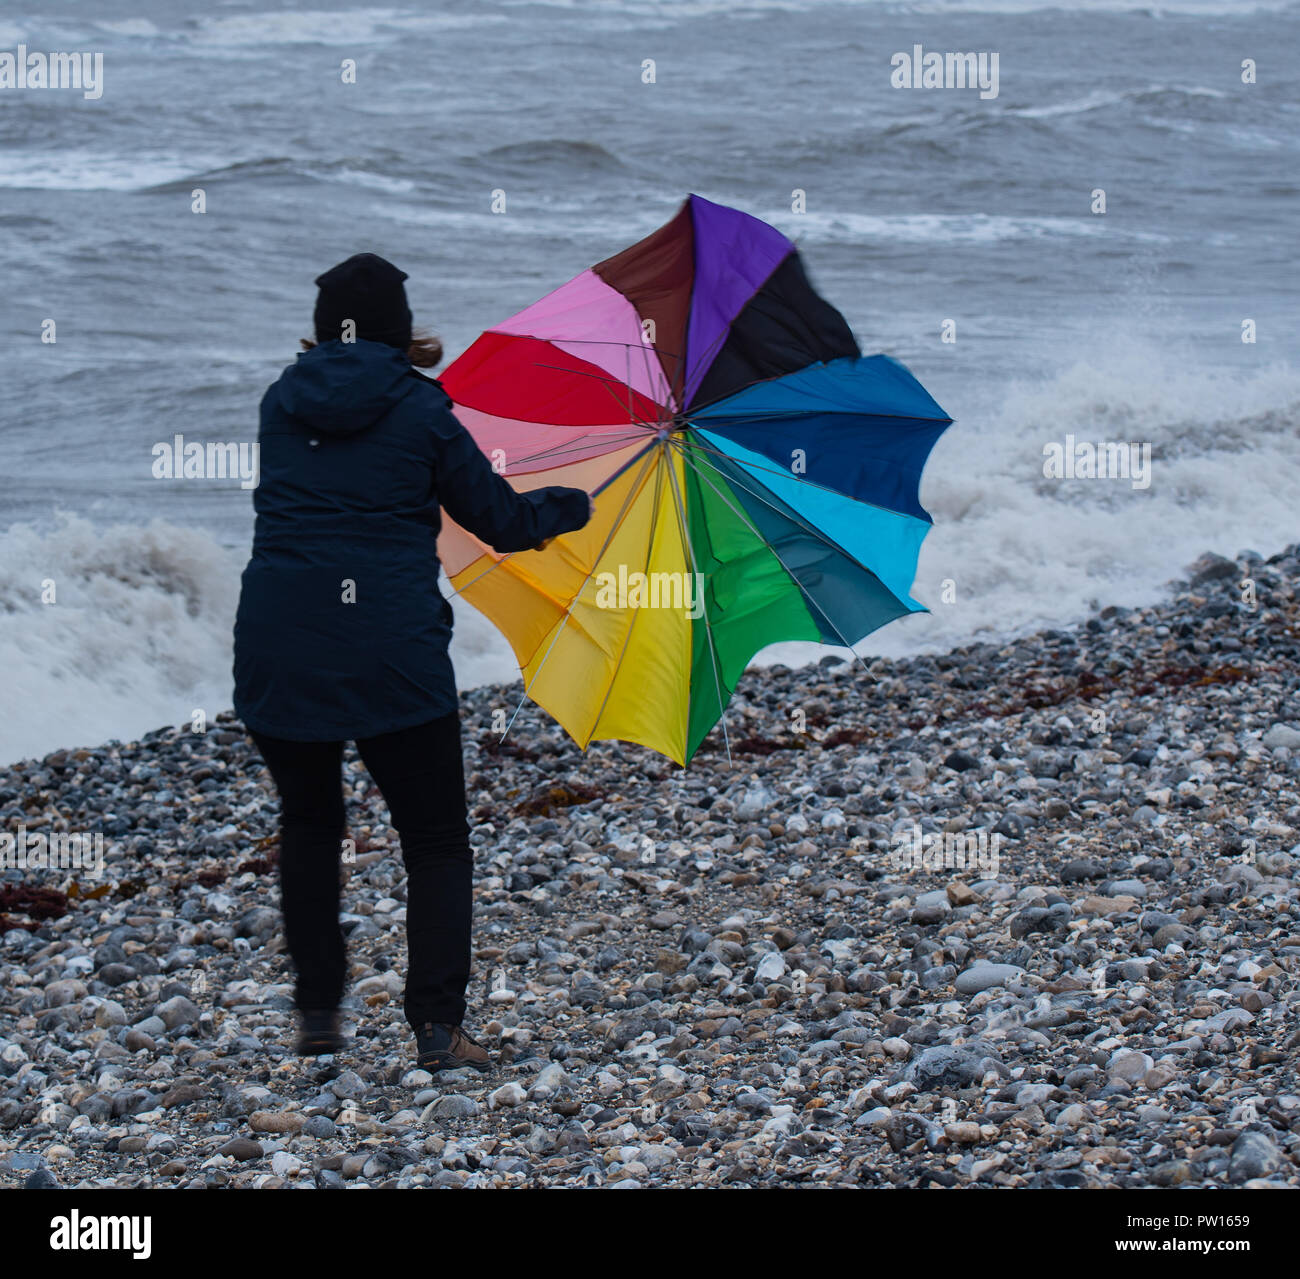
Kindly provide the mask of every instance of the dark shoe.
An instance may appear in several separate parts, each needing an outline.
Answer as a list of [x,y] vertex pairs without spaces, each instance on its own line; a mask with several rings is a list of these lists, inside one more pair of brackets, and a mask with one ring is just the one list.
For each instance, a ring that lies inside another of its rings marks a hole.
[[460,1027],[445,1024],[425,1023],[417,1032],[417,1063],[419,1067],[432,1072],[451,1069],[469,1068],[483,1073],[490,1068],[489,1053]]
[[339,1031],[339,1013],[333,1010],[317,1011],[304,1011],[300,1013],[301,1029],[296,1048],[297,1054],[301,1056],[329,1055],[338,1052],[342,1046],[342,1037]]

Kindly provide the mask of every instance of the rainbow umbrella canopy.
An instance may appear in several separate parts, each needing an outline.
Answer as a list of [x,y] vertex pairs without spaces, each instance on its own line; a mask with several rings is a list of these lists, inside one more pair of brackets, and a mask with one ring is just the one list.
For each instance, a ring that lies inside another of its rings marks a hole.
[[460,419],[517,490],[566,484],[596,495],[594,519],[539,552],[500,555],[445,516],[438,553],[454,589],[494,621],[514,648],[528,696],[551,713],[583,748],[594,739],[619,739],[642,744],[684,765],[718,721],[750,657],[772,642],[799,639],[849,647],[892,619],[925,609],[909,596],[920,545],[932,522],[918,500],[925,457],[951,421],[905,367],[882,354],[864,358],[843,317],[812,289],[793,242],[752,215],[691,195],[667,224],[483,334],[440,377]]

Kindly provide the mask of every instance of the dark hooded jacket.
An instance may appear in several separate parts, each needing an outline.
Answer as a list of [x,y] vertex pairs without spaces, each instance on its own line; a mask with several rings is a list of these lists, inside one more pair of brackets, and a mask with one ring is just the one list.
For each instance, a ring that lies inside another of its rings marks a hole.
[[253,496],[256,518],[252,556],[243,574],[234,645],[235,710],[248,728],[270,736],[302,741],[358,739],[411,727],[457,709],[458,698],[448,651],[453,611],[439,590],[436,545],[443,507],[461,525],[500,552],[520,551],[587,523],[587,496],[582,489],[551,487],[520,494],[499,475],[451,410],[451,400],[436,382],[416,372],[400,350],[380,342],[333,340],[300,355],[263,396],[260,413],[260,479]]

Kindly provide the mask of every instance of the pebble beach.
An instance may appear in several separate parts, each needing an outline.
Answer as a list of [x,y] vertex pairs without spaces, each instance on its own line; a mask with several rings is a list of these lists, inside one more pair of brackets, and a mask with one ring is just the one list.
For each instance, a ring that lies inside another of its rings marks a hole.
[[1300,544],[1271,557],[1205,555],[1151,608],[1099,610],[1077,627],[905,659],[750,669],[725,721],[685,770],[635,745],[596,742],[585,754],[537,707],[526,705],[502,743],[491,718],[519,702],[519,683],[464,693],[461,714],[476,871],[474,973],[467,1026],[494,1054],[491,1075],[421,1072],[401,1010],[405,891],[398,845],[380,798],[350,748],[344,764],[352,851],[342,867],[350,968],[343,1053],[300,1060],[277,904],[276,800],[256,752],[233,717],[92,749],[62,750],[0,769],[0,828],[104,833],[103,874],[10,868],[0,876],[0,1185],[41,1187],[1196,1187],[1300,1185],[1300,879]]

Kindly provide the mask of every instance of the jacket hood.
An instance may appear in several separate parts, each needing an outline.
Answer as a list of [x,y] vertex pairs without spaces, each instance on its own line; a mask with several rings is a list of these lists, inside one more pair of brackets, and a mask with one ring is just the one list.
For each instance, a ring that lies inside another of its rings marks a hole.
[[386,344],[359,339],[348,343],[336,339],[323,343],[299,355],[296,363],[285,370],[276,384],[279,401],[286,413],[315,429],[332,434],[353,434],[370,428],[412,389],[412,366],[404,353]]

